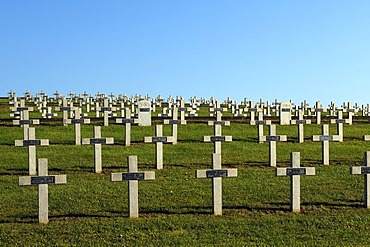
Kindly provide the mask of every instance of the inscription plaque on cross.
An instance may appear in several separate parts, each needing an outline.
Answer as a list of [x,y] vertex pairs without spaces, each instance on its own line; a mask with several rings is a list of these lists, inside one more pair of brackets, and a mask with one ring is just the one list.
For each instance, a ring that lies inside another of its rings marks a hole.
[[138,197],[138,181],[145,180],[155,180],[155,171],[150,171],[138,172],[138,161],[137,156],[127,156],[127,160],[129,168],[128,167],[128,172],[122,173],[111,173],[111,182],[117,181],[121,182],[122,181],[128,181],[128,191],[129,197],[128,201],[129,215],[130,218],[134,218],[138,217],[139,213]]
[[90,119],[81,119],[81,109],[78,107],[74,107],[73,112],[74,110],[74,119],[67,119],[66,123],[69,124],[74,124],[75,134],[75,145],[81,145],[81,124],[88,124],[90,123]]
[[219,111],[216,114],[216,121],[209,121],[208,124],[209,126],[213,125],[214,127],[214,136],[204,136],[203,139],[204,142],[214,142],[214,153],[222,154],[221,153],[221,143],[224,142],[231,142],[232,140],[232,136],[222,136],[222,126],[230,126],[230,121],[222,121],[222,115]]
[[213,214],[216,215],[222,215],[222,178],[237,177],[237,169],[222,169],[221,160],[221,154],[217,154],[216,153],[212,154],[212,169],[210,170],[197,170],[196,173],[196,178],[211,178],[212,180],[212,202]]
[[276,176],[289,176],[291,177],[291,181],[290,188],[291,186],[290,204],[291,210],[294,212],[300,212],[300,176],[309,175],[315,175],[315,168],[313,167],[300,167],[300,152],[292,152],[290,156],[290,163],[291,167],[285,168],[277,168],[276,171]]
[[161,125],[156,125],[156,136],[152,137],[144,137],[144,143],[154,143],[156,146],[156,169],[163,169],[163,144],[168,144],[173,142],[173,137],[171,136],[163,136],[163,126]]
[[322,135],[314,135],[313,137],[313,141],[321,141],[322,143],[322,161],[324,165],[329,165],[329,142],[332,141],[339,141],[340,139],[338,135],[329,135],[329,125],[325,124],[323,125],[322,126]]
[[298,141],[299,143],[303,143],[304,141],[304,125],[307,124],[311,124],[311,120],[308,120],[304,119],[304,115],[303,110],[299,110],[298,115],[298,120],[291,120],[291,124],[294,124],[298,126]]
[[114,144],[114,138],[110,137],[111,138],[102,138],[101,135],[101,126],[94,126],[94,138],[83,138],[82,140],[82,144],[85,145],[94,145],[94,159],[95,169],[95,173],[101,173],[102,171],[102,144]]
[[222,112],[226,112],[227,110],[227,108],[225,108],[221,107],[221,105],[220,101],[216,101],[215,106],[211,108],[210,109],[210,113],[211,111],[210,116],[212,117],[216,116],[218,113]]
[[38,176],[23,176],[19,177],[19,185],[38,185],[38,213],[39,223],[47,224],[49,220],[48,219],[48,184],[66,184],[66,175],[48,175],[48,160],[45,158],[39,158],[38,161]]
[[316,113],[316,122],[317,124],[321,124],[321,113],[323,112],[327,112],[327,109],[323,108],[321,102],[319,101],[317,101],[315,106],[314,110]]
[[275,167],[276,165],[276,142],[278,141],[283,142],[287,141],[287,136],[285,135],[276,135],[276,125],[270,125],[269,128],[269,135],[267,136],[262,136],[261,139],[262,142],[269,142],[269,162],[270,166]]
[[37,166],[36,161],[36,146],[45,146],[49,145],[49,140],[47,139],[36,139],[35,134],[35,128],[28,128],[27,131],[27,138],[24,140],[15,140],[15,146],[21,146],[28,147],[28,151],[29,161],[28,163],[29,167],[29,175],[35,175],[37,174],[36,167]]

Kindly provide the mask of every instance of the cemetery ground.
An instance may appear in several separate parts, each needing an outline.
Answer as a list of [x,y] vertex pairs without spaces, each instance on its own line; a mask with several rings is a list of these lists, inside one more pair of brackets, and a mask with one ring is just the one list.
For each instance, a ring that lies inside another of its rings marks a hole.
[[[94,153],[92,145],[74,146],[74,125],[62,126],[61,121],[42,121],[36,128],[36,139],[49,139],[50,145],[37,148],[37,158],[48,158],[50,175],[67,174],[67,185],[49,185],[49,224],[38,224],[37,207],[37,188],[33,186],[18,186],[18,177],[28,175],[28,152],[26,147],[15,147],[14,140],[23,140],[23,130],[8,121],[10,112],[7,100],[3,99],[0,103],[0,246],[22,245],[51,246],[55,245],[160,246],[186,246],[209,245],[230,246],[257,245],[292,246],[367,246],[370,235],[370,211],[363,206],[364,176],[350,175],[350,167],[363,165],[363,153],[370,150],[370,143],[363,141],[363,135],[370,134],[370,124],[366,121],[355,121],[352,126],[344,125],[344,143],[334,142],[330,144],[330,166],[322,166],[321,143],[313,142],[311,136],[321,134],[321,125],[305,125],[305,143],[297,143],[297,125],[277,126],[277,133],[287,135],[289,141],[277,143],[277,167],[288,167],[291,152],[301,152],[301,166],[316,167],[316,176],[301,177],[301,213],[290,212],[290,177],[275,177],[275,168],[268,166],[269,143],[258,143],[257,127],[249,125],[247,120],[232,120],[231,125],[223,128],[223,134],[233,136],[233,141],[222,144],[222,168],[238,168],[238,178],[223,179],[223,216],[212,215],[212,202],[211,181],[207,179],[195,179],[195,170],[210,168],[213,143],[203,143],[203,136],[213,134],[213,126],[207,126],[207,121],[197,120],[178,127],[178,144],[164,146],[164,170],[155,170],[155,144],[143,144],[143,136],[154,136],[155,124],[162,124],[164,120],[155,120],[153,126],[147,127],[132,126],[131,146],[124,146],[124,126],[113,124],[104,127],[102,119],[80,127],[82,138],[92,138],[94,125],[102,126],[102,136],[114,137],[114,145],[103,146],[103,174],[94,174]],[[126,182],[110,182],[110,173],[128,171],[127,159],[128,155],[138,155],[138,171],[155,171],[155,181],[139,181],[139,218],[128,218],[128,186]],[[171,126],[163,125],[164,136],[171,136]],[[330,125],[330,133],[336,134],[336,125]],[[37,112],[29,114],[31,118],[40,118]],[[328,119],[323,119],[323,123],[328,123]],[[266,126],[264,132],[269,132]]]

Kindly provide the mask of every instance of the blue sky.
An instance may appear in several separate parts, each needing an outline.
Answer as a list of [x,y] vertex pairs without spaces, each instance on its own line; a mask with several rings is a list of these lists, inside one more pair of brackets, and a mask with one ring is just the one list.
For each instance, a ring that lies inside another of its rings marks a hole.
[[109,93],[143,94],[170,96],[195,96],[208,98],[214,96],[222,101],[228,96],[239,101],[246,97],[251,100],[292,100],[296,103],[306,99],[312,104],[319,99],[325,104],[333,101],[340,105],[343,101],[353,101],[361,104],[370,103],[369,90],[370,86],[370,1],[316,0],[279,1],[265,0],[111,0],[104,1],[88,0],[39,1],[0,0],[0,95],[4,96],[11,89],[21,96],[27,90],[36,93],[43,90],[50,94],[58,90],[66,95],[69,91],[80,93],[86,91],[94,95],[98,92]]

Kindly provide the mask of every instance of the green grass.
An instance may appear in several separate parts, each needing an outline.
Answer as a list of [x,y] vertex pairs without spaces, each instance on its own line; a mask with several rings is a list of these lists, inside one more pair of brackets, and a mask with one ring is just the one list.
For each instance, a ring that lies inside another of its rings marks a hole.
[[[143,136],[153,136],[155,127],[132,127],[132,146],[124,147],[124,126],[118,125],[102,126],[102,137],[114,137],[116,144],[103,146],[103,174],[93,174],[93,146],[74,146],[74,126],[61,126],[61,122],[43,123],[36,127],[36,138],[51,140],[49,146],[37,148],[37,157],[49,159],[49,174],[67,174],[67,185],[49,185],[49,225],[38,224],[37,207],[37,186],[18,186],[18,177],[28,174],[28,148],[14,146],[14,140],[23,138],[23,128],[12,126],[9,120],[9,105],[2,100],[0,106],[0,190],[0,246],[7,246],[210,246],[367,246],[370,235],[370,215],[368,209],[363,208],[363,176],[350,175],[349,170],[351,166],[363,165],[363,152],[370,150],[370,143],[362,141],[362,136],[370,133],[370,125],[363,121],[344,127],[344,143],[330,143],[330,166],[321,166],[321,143],[312,142],[312,135],[321,134],[321,125],[305,125],[305,143],[297,143],[297,126],[277,126],[277,134],[288,134],[288,142],[277,143],[277,166],[288,166],[290,152],[301,151],[301,166],[316,166],[316,176],[301,177],[301,213],[291,213],[289,203],[290,179],[286,177],[276,177],[274,168],[268,167],[268,143],[257,143],[257,127],[248,125],[246,121],[232,121],[231,126],[223,128],[223,134],[233,136],[233,142],[222,144],[222,158],[223,168],[238,168],[238,177],[223,179],[223,216],[212,216],[211,180],[207,179],[195,179],[195,170],[210,168],[213,144],[202,142],[203,135],[213,135],[213,126],[207,126],[206,121],[197,121],[178,128],[178,145],[164,145],[164,170],[155,169],[155,144],[143,144]],[[138,155],[140,170],[156,170],[156,180],[139,182],[139,219],[128,219],[127,183],[110,182],[110,173],[127,171],[127,155]],[[93,135],[93,125],[82,125],[82,137],[90,139]],[[164,125],[164,135],[170,135],[172,127]],[[330,131],[335,134],[336,126],[331,124]],[[202,107],[202,114],[207,115],[207,110]]]

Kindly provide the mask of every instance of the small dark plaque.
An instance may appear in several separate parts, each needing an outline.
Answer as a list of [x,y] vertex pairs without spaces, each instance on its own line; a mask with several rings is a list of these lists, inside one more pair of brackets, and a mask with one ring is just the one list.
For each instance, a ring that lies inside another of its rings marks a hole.
[[106,144],[106,138],[92,138],[94,139],[90,139],[90,144]]
[[41,110],[48,110],[48,107],[41,107]]
[[337,124],[341,123],[345,123],[345,119],[337,119],[336,122]]
[[333,140],[333,136],[329,135],[323,135],[325,136],[320,136],[320,141],[332,141]]
[[256,123],[256,125],[263,125],[267,122],[264,120],[257,120]]
[[251,108],[247,110],[250,112],[256,112],[258,110],[255,108]]
[[370,174],[370,167],[361,167],[361,174]]
[[296,120],[296,124],[306,124],[306,120]]
[[213,110],[214,112],[219,111],[223,111],[223,108],[214,108]]
[[355,112],[355,109],[349,109],[346,111],[353,113]]
[[21,120],[19,121],[20,125],[26,125],[26,124],[30,125],[34,122],[31,120]]
[[167,137],[152,137],[152,142],[154,143],[161,142],[166,143],[167,141]]
[[122,119],[122,123],[126,123],[124,124],[129,123],[133,124],[134,123],[134,119]]
[[280,141],[280,136],[266,136],[266,141]]
[[210,137],[211,142],[222,141],[220,142],[225,141],[225,136],[211,136],[211,139]]
[[19,107],[15,109],[17,109],[17,111],[27,111],[28,109],[28,107]]
[[185,107],[182,107],[178,108],[178,111],[187,111],[187,108]]
[[218,125],[225,126],[225,121],[214,121],[214,125]]
[[38,176],[34,177],[31,177],[31,185],[48,184],[55,184],[55,176]]
[[290,112],[292,110],[289,108],[282,108],[281,111],[284,112]]
[[287,176],[298,175],[306,175],[306,169],[304,168],[287,168],[286,173]]
[[169,124],[181,124],[181,120],[175,120],[171,119],[170,121],[169,119]]
[[207,170],[206,172],[206,176],[207,178],[222,177],[227,177],[228,175],[228,171],[226,170]]
[[70,107],[60,107],[60,111],[70,111]]
[[142,112],[150,112],[150,108],[139,108],[139,111]]
[[111,107],[101,107],[101,111],[111,111]]
[[37,146],[41,145],[41,140],[24,140],[23,142],[23,146]]
[[130,173],[123,173],[122,176],[122,180],[144,180],[144,173],[142,172],[136,172],[132,173],[128,172]]
[[315,111],[318,112],[323,112],[325,110],[321,108],[316,108]]
[[82,119],[73,119],[70,121],[74,124],[79,124],[84,123],[84,120]]

